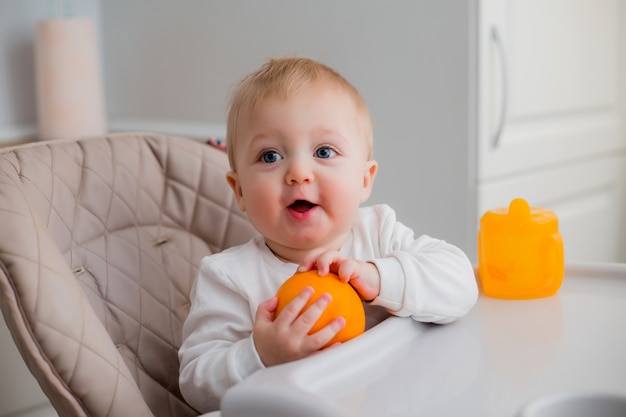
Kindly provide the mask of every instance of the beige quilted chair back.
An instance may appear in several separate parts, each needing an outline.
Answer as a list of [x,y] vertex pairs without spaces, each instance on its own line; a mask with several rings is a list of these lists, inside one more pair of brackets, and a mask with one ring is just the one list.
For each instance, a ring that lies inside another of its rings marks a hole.
[[181,328],[189,309],[189,292],[202,256],[250,239],[255,233],[236,207],[232,194],[226,183],[227,159],[222,151],[191,140],[146,134],[118,134],[85,139],[41,142],[0,151],[0,305],[7,324],[22,356],[60,416],[190,416],[198,414],[184,402],[179,391],[177,350],[181,343]]

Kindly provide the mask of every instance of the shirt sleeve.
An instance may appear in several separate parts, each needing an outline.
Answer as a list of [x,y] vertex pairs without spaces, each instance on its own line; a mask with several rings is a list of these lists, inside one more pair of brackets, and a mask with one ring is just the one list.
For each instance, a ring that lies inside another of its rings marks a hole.
[[199,412],[208,412],[219,408],[219,403],[226,390],[264,366],[257,354],[252,336],[253,320],[248,301],[224,273],[211,262],[210,257],[203,259],[199,271],[198,277],[191,292],[191,309],[183,327],[183,344],[179,350],[180,368],[179,381],[181,392],[186,401]]
[[362,232],[370,235],[369,240],[374,245],[372,262],[377,266],[381,276],[381,287],[379,296],[371,303],[384,307],[392,314],[424,322],[443,323],[451,322],[465,315],[476,303],[478,295],[477,285],[471,263],[463,251],[453,245],[426,235],[415,238],[414,232],[396,219],[395,212],[385,204],[372,208],[371,214],[373,218],[363,222],[359,227],[366,228]]

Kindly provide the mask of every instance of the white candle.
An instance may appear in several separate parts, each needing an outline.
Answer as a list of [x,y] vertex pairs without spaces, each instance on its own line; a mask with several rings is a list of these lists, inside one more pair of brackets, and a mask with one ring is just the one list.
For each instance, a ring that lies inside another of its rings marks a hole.
[[36,66],[38,125],[39,135],[41,139],[105,134],[107,122],[97,43],[93,21],[87,18],[73,18],[41,21],[37,25],[36,48]]

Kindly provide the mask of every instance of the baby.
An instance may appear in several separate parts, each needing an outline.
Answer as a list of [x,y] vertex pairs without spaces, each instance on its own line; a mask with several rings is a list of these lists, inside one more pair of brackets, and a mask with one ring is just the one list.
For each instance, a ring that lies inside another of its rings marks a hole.
[[316,269],[320,275],[333,272],[352,285],[365,303],[367,315],[381,308],[392,314],[425,322],[448,323],[466,314],[477,301],[477,288],[471,263],[461,250],[445,242],[423,235],[416,238],[413,231],[398,221],[393,210],[387,205],[361,207],[371,193],[378,166],[372,158],[372,121],[363,98],[351,84],[329,67],[306,58],[271,59],[240,83],[232,98],[227,127],[227,148],[231,170],[226,176],[238,203],[260,235],[246,244],[203,258],[191,296],[192,305],[183,329],[183,343],[179,351],[181,392],[190,405],[203,413],[218,408],[220,399],[227,389],[262,368],[306,357],[320,350],[346,323],[341,316],[315,333],[309,334],[311,327],[331,300],[327,293],[305,310],[301,311],[313,293],[311,288],[304,289],[278,316],[276,291],[283,282],[297,271]]

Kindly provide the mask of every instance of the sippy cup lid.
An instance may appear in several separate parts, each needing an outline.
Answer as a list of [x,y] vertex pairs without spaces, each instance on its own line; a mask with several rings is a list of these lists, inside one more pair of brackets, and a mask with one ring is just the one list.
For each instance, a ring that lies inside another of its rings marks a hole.
[[554,233],[558,232],[558,217],[550,210],[538,207],[530,207],[526,200],[519,198],[512,200],[508,208],[499,208],[487,211],[481,218],[480,223],[482,229],[485,230],[513,232],[531,232]]

